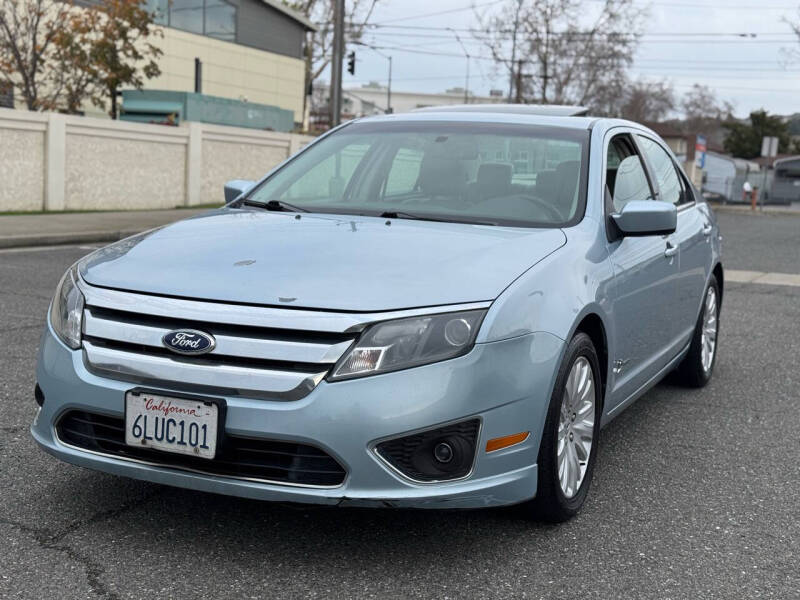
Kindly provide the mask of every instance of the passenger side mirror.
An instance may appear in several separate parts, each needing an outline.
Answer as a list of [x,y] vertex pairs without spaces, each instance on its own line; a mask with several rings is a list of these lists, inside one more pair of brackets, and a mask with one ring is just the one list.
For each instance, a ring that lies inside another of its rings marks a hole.
[[228,181],[224,186],[224,198],[226,204],[237,198],[237,197],[251,189],[256,182],[249,180],[237,180]]
[[633,236],[667,235],[675,232],[677,224],[677,208],[672,204],[654,200],[643,201],[639,200],[627,202],[619,212],[611,214],[610,218],[620,233],[620,237]]

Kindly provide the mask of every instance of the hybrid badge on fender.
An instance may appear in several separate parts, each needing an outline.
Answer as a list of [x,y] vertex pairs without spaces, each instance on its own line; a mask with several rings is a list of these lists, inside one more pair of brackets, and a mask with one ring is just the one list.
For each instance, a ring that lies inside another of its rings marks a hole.
[[209,334],[196,330],[182,329],[171,331],[162,337],[162,341],[163,345],[174,352],[187,355],[195,355],[204,354],[212,351],[215,346],[215,339]]

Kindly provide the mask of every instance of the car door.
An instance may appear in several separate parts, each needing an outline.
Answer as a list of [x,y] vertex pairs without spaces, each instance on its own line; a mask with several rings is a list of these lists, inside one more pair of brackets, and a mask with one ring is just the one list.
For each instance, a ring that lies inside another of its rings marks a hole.
[[652,137],[638,134],[637,138],[647,164],[652,172],[657,200],[674,204],[678,210],[677,228],[674,236],[679,247],[679,270],[675,282],[674,331],[675,343],[682,346],[689,342],[698,316],[708,273],[711,267],[711,237],[712,227],[709,219],[695,201],[694,192],[665,146]]
[[[619,238],[611,234],[608,246],[610,260],[614,271],[614,286],[612,294],[614,341],[612,362],[613,370],[610,378],[611,392],[608,397],[610,409],[627,399],[663,369],[674,355],[672,315],[675,301],[675,279],[678,273],[679,250],[673,236],[656,235]],[[655,201],[654,189],[640,152],[631,133],[616,134],[609,140],[606,152],[605,190],[608,214],[619,212],[627,202],[635,200]]]

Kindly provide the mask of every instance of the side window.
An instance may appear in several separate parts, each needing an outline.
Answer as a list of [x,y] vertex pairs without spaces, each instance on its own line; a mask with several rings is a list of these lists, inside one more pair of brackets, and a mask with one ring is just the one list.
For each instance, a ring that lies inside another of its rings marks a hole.
[[637,136],[642,149],[648,160],[653,170],[659,189],[659,200],[678,205],[683,197],[681,184],[678,174],[671,158],[667,152],[659,145],[654,141],[649,138],[642,136]]
[[641,159],[636,153],[627,136],[617,136],[611,142],[608,149],[606,182],[613,204],[614,211],[619,212],[628,202],[636,200],[652,200],[652,194]]
[[424,152],[420,149],[410,148],[399,148],[395,155],[390,168],[385,185],[384,196],[402,195],[413,192],[418,180]]

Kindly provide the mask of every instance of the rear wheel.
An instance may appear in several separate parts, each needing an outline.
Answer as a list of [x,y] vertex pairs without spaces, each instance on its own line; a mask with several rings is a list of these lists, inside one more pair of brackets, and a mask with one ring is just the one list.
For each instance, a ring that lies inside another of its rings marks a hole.
[[683,384],[692,387],[703,387],[711,380],[717,352],[717,339],[719,328],[719,289],[716,278],[712,276],[704,297],[702,309],[698,318],[688,353],[677,369],[678,380]]
[[553,522],[560,522],[569,519],[579,511],[586,498],[592,477],[596,457],[602,402],[602,385],[599,375],[599,363],[595,349],[588,335],[579,332],[569,344],[557,377],[547,416],[538,458],[538,489],[533,504],[536,517]]

